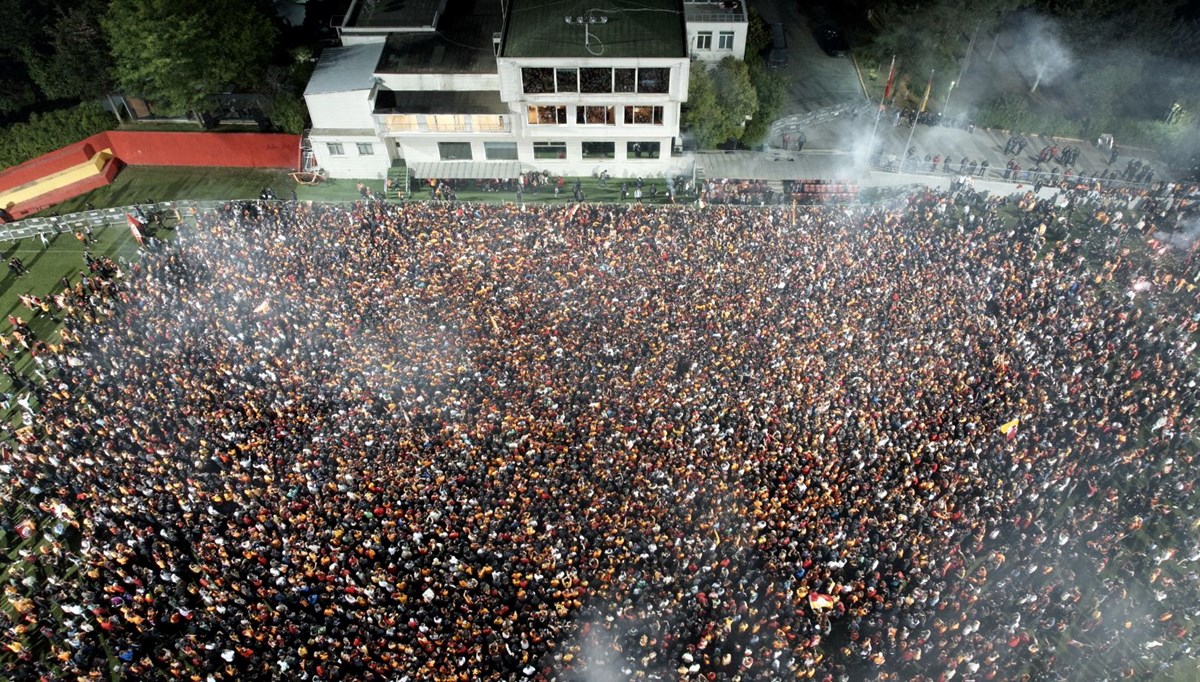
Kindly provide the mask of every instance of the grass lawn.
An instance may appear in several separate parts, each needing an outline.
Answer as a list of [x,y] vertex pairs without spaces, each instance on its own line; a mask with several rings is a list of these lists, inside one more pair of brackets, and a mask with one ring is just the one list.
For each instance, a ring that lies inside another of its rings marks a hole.
[[290,178],[288,171],[274,169],[132,166],[122,170],[111,185],[97,189],[54,206],[37,215],[67,214],[85,210],[88,202],[99,208],[130,205],[147,201],[250,199],[257,198],[263,187],[272,187],[280,199],[287,199],[294,188],[300,200],[329,201],[358,200],[357,184],[361,182],[368,184],[374,191],[383,192],[383,180],[334,180],[315,185],[299,185]]
[[[293,190],[300,201],[354,201],[359,199],[358,184],[366,184],[377,196],[383,193],[383,179],[345,179],[327,180],[315,185],[297,184],[286,170],[266,169],[135,166],[123,169],[111,185],[97,189],[59,204],[38,214],[42,216],[69,214],[85,210],[88,203],[98,208],[127,206],[148,201],[255,199],[264,187],[271,187],[280,199],[289,199]],[[621,182],[627,183],[631,203],[636,178],[610,178],[607,187],[600,187],[596,178],[583,176],[580,180],[587,202],[621,203]],[[552,187],[543,187],[539,193],[526,192],[523,196],[524,203],[569,203],[573,201],[572,190],[575,178],[568,177],[560,196],[555,198]],[[486,192],[464,189],[457,192],[458,201],[502,203],[517,201],[514,192]],[[659,178],[645,180],[643,203],[667,203],[665,182]],[[415,200],[429,200],[428,185],[423,185],[409,197]],[[658,198],[651,197],[651,188],[657,184]]]
[[[21,305],[18,296],[24,294],[45,297],[63,290],[62,280],[66,278],[73,286],[87,269],[84,257],[85,245],[71,233],[62,233],[52,238],[48,247],[43,248],[39,240],[31,239],[0,244],[0,252],[5,263],[13,257],[21,258],[30,273],[18,279],[5,265],[3,279],[0,279],[0,317],[4,329],[8,329],[7,317],[11,315],[26,320],[39,339],[49,339],[57,331],[58,323],[44,316],[32,319],[32,311]],[[138,247],[129,230],[115,227],[96,229],[93,234],[95,242],[88,247],[96,258],[106,256],[115,260],[122,256],[132,259]],[[28,372],[32,359],[24,352],[16,362],[18,369]],[[9,390],[9,378],[0,374],[0,390]]]

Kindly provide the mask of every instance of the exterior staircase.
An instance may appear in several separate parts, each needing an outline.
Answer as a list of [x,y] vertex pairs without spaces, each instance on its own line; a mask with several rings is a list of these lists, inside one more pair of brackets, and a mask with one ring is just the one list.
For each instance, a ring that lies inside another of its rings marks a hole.
[[403,201],[408,192],[409,182],[409,178],[408,167],[403,159],[397,159],[393,163],[388,172],[388,189],[385,194],[385,199],[389,201]]

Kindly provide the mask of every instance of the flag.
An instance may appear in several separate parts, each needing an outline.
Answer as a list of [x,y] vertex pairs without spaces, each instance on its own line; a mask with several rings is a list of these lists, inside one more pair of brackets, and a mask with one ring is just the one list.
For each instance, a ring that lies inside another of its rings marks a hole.
[[895,56],[893,56],[890,68],[889,69],[889,74],[882,99],[885,100],[890,96],[895,76]]
[[999,426],[999,431],[1006,436],[1010,440],[1015,437],[1017,428],[1020,422],[1020,418],[1018,417]]
[[141,245],[144,245],[143,238],[140,228],[143,224],[138,219],[131,214],[126,214],[131,233],[136,241]]
[[830,595],[813,592],[809,592],[808,597],[810,607],[815,611],[821,611],[833,608],[836,602],[836,598]]
[[921,104],[919,108],[919,113],[925,113],[932,87],[933,73],[931,72],[923,97]]

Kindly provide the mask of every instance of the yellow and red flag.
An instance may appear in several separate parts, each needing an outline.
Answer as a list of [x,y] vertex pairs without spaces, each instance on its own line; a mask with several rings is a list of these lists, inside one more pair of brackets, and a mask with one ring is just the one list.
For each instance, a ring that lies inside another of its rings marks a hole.
[[919,109],[919,113],[925,113],[927,105],[931,92],[933,76],[933,72],[931,72]]

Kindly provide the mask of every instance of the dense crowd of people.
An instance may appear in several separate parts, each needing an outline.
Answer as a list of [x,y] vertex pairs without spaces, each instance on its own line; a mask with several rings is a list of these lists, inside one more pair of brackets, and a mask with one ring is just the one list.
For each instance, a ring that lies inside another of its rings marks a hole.
[[1200,588],[1195,479],[1200,262],[1193,247],[1156,255],[1127,247],[1158,231],[1177,230],[1193,205],[1174,201],[1134,223],[1111,208],[1070,207],[1118,249],[1098,259],[1079,241],[1047,242],[1047,229],[1071,218],[1052,201],[924,191],[892,206],[789,209],[580,204],[537,207],[362,202],[350,209],[290,202],[234,205],[203,215],[170,246],[149,248],[137,265],[97,272],[59,307],[68,322],[28,420],[0,445],[0,497],[28,502],[3,528],[27,540],[3,588],[14,609],[0,636],[11,680],[107,678],[110,663],[127,679],[236,680],[1077,680],[1087,669],[1130,679],[1194,655],[1195,596]]

